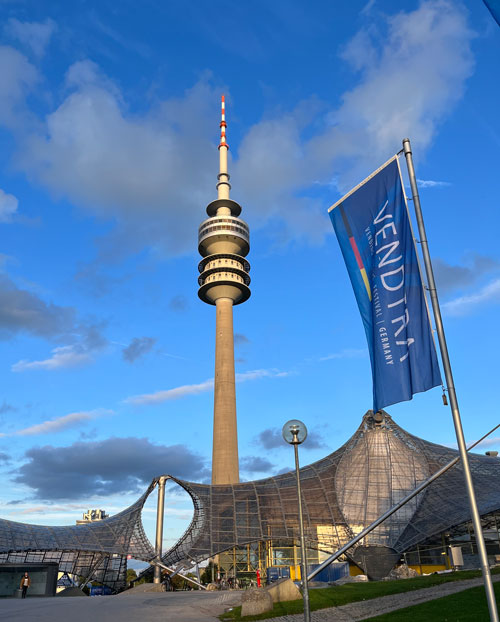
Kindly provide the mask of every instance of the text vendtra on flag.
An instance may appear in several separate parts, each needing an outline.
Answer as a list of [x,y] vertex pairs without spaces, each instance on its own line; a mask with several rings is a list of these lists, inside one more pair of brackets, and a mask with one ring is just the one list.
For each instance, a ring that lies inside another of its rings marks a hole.
[[415,247],[405,200],[397,156],[395,156],[330,208],[329,212],[351,280],[367,337],[373,377],[373,407],[375,411],[395,403],[410,400],[414,394],[442,384]]

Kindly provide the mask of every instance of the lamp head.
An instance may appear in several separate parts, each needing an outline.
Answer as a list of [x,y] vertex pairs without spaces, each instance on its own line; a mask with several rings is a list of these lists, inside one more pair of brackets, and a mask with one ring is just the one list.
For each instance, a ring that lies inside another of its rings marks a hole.
[[299,420],[293,420],[289,421],[285,423],[282,430],[282,434],[285,441],[290,444],[301,444],[306,440],[307,436],[307,429],[304,423]]

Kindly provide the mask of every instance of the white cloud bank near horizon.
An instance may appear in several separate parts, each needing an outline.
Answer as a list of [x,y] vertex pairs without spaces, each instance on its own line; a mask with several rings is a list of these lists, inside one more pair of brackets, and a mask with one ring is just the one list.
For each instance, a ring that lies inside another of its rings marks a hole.
[[[62,197],[102,218],[116,219],[116,228],[101,249],[102,257],[119,256],[124,247],[133,253],[147,245],[159,254],[178,255],[187,251],[199,220],[199,207],[213,194],[215,154],[213,140],[217,123],[220,88],[206,76],[180,97],[172,97],[139,114],[131,114],[121,90],[90,60],[81,60],[68,68],[61,101],[41,120],[28,105],[28,97],[43,78],[39,70],[15,49],[5,46],[0,47],[0,69],[4,78],[0,87],[0,124],[14,132],[18,146],[17,163],[22,170],[39,181],[57,197]],[[344,47],[341,57],[359,77],[357,85],[340,96],[341,105],[335,108],[325,102],[302,101],[286,113],[266,113],[266,119],[253,125],[243,137],[231,166],[234,185],[255,226],[264,226],[270,219],[277,220],[288,237],[303,238],[320,242],[329,228],[323,205],[306,194],[314,183],[331,184],[333,178],[341,192],[365,177],[368,171],[399,149],[402,136],[411,136],[415,152],[422,155],[432,143],[441,122],[448,116],[464,91],[466,79],[473,73],[472,38],[463,4],[445,0],[426,0],[416,9],[387,16],[380,32],[362,27]],[[45,37],[56,36],[54,24],[46,24],[37,44],[42,50]],[[32,26],[20,34],[36,42]]]

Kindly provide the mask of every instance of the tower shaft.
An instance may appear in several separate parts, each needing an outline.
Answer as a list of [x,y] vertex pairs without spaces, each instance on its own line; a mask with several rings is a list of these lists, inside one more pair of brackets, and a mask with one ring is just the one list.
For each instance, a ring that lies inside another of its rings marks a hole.
[[237,430],[235,379],[233,323],[233,301],[229,298],[217,298],[216,303],[216,335],[215,358],[214,397],[213,452],[212,469],[212,484],[233,484],[239,482],[239,472]]
[[222,95],[221,134],[219,148],[219,170],[217,186],[217,199],[209,204],[206,209],[209,218],[201,223],[198,233],[198,249],[203,258],[198,267],[200,274],[198,281],[200,288],[198,294],[201,300],[216,307],[216,342],[214,388],[214,415],[212,469],[212,484],[233,484],[239,482],[238,448],[236,408],[233,321],[233,306],[246,301],[250,296],[249,263],[245,258],[249,251],[249,227],[240,217],[241,206],[230,198],[230,176],[228,172],[228,145],[226,141],[225,101]]

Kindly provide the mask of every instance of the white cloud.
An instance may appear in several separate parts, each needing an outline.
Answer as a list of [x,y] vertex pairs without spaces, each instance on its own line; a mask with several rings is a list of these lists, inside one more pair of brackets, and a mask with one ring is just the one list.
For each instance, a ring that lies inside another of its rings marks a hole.
[[[47,505],[42,506],[37,506],[25,507],[21,509],[17,508],[11,511],[17,515],[44,515],[44,517],[51,516],[68,515],[68,506],[50,506],[50,511]],[[83,506],[78,506],[78,509],[85,511]]]
[[500,437],[491,437],[493,438],[488,438],[482,441],[481,442],[477,447],[479,447],[483,448],[495,446],[500,447]]
[[417,183],[420,188],[430,188],[443,187],[447,187],[451,186],[451,182],[441,181],[427,180],[417,179]]
[[[470,450],[473,452],[477,452],[479,448],[484,449],[488,447],[495,447],[495,446],[500,448],[500,437],[487,437]],[[458,447],[457,443],[450,443],[444,445],[446,446],[455,449],[459,448]],[[468,448],[478,441],[470,441],[466,444]],[[496,428],[489,432],[492,433]]]
[[6,193],[0,188],[0,223],[10,222],[13,216],[17,210],[18,204],[18,200],[15,196]]
[[[315,202],[306,197],[307,188],[315,180],[322,184],[334,183],[341,192],[349,189],[399,149],[403,138],[410,136],[416,157],[421,156],[431,144],[441,123],[448,115],[463,93],[466,79],[473,73],[473,58],[470,45],[473,35],[467,24],[465,13],[461,5],[444,0],[428,0],[412,11],[399,13],[386,19],[387,32],[379,32],[373,28],[361,29],[345,47],[343,58],[361,75],[358,84],[341,96],[342,104],[336,109],[322,110],[317,103],[311,102],[287,115],[267,119],[251,128],[243,140],[239,150],[239,158],[234,167],[234,186],[248,198],[252,209],[262,221],[277,216],[295,236],[300,232],[322,234]],[[318,130],[321,118],[325,124]],[[313,136],[305,140],[306,132]],[[298,192],[305,198],[297,199]]]
[[215,192],[216,178],[214,168],[217,153],[212,142],[216,129],[216,107],[218,96],[207,81],[202,80],[181,99],[171,99],[142,117],[130,115],[116,87],[100,75],[94,64],[79,62],[68,71],[68,84],[74,90],[57,109],[47,117],[46,132],[28,135],[20,158],[24,168],[31,171],[58,196],[66,196],[73,202],[106,218],[116,218],[118,222],[113,245],[105,250],[109,254],[123,252],[123,237],[132,253],[147,243],[159,252],[180,253],[191,247],[192,235],[200,220],[200,209]]
[[10,434],[2,433],[0,436],[34,436],[57,432],[62,430],[80,425],[82,422],[86,422],[102,416],[113,414],[113,410],[97,409],[96,410],[71,413],[67,415],[40,423],[14,432]]
[[360,13],[363,15],[370,13],[376,2],[376,0],[368,0],[368,1],[365,5],[361,10]]
[[366,349],[345,349],[339,352],[330,354],[320,358],[319,361],[324,361],[336,359],[347,359],[364,357],[368,354]]
[[67,87],[78,90],[83,87],[92,85],[97,87],[104,86],[119,98],[119,91],[112,81],[107,78],[101,71],[99,67],[95,62],[88,60],[78,61],[69,67],[65,77]]
[[[142,405],[152,405],[183,398],[189,395],[195,395],[213,390],[214,384],[213,378],[198,384],[185,385],[171,389],[156,392],[149,394],[145,394],[129,397],[124,400],[125,403],[129,403],[137,406]],[[240,383],[251,380],[256,380],[267,377],[279,378],[288,376],[291,372],[281,372],[275,369],[269,370],[261,369],[235,374],[235,380]]]
[[241,373],[236,373],[235,378],[237,382],[244,382],[250,380],[254,380],[264,378],[280,378],[289,376],[293,374],[293,372],[284,371],[280,371],[276,369],[260,369]]
[[16,131],[24,131],[32,125],[27,123],[31,116],[28,112],[26,106],[26,96],[36,85],[39,79],[37,70],[21,53],[8,46],[0,46],[0,74],[3,78],[0,82],[0,125],[4,125]]
[[210,379],[198,384],[185,385],[171,389],[155,392],[155,393],[132,396],[125,399],[124,402],[136,405],[156,404],[178,399],[182,398],[189,395],[194,395],[212,390],[214,385],[213,379]]
[[472,312],[480,306],[489,303],[500,303],[500,279],[496,279],[475,293],[458,297],[452,300],[447,302],[442,305],[443,312],[449,315],[456,316],[465,315]]
[[[287,112],[267,113],[265,120],[251,127],[242,140],[231,166],[235,192],[255,226],[263,226],[271,219],[276,225],[272,230],[281,238],[302,237],[318,241],[331,229],[320,200],[307,195],[311,185],[336,182],[340,190],[348,189],[399,148],[403,137],[411,137],[416,157],[431,145],[438,128],[460,98],[473,68],[470,31],[463,6],[450,0],[426,0],[415,9],[387,17],[381,29],[361,29],[345,47],[342,58],[360,75],[357,85],[342,94],[340,107],[334,108],[311,98]],[[131,115],[120,91],[90,60],[77,63],[67,70],[68,96],[34,130],[31,124],[23,135],[19,129],[27,125],[13,117],[13,105],[36,80],[33,67],[17,52],[3,48],[4,64],[0,53],[0,118],[19,131],[19,165],[57,195],[117,224],[111,239],[101,246],[104,258],[139,250],[146,244],[157,253],[180,254],[192,247],[192,233],[200,221],[200,208],[214,193],[216,157],[215,144],[218,92],[206,77],[179,98],[170,98],[145,113]],[[3,73],[9,54],[11,63]]]
[[18,40],[24,45],[28,46],[36,56],[42,56],[53,34],[57,28],[56,22],[48,17],[44,22],[22,22],[15,18],[10,18],[5,27],[6,34],[13,38]]
[[75,367],[88,363],[92,360],[88,351],[82,349],[78,346],[60,346],[52,350],[52,356],[46,360],[34,361],[22,360],[12,365],[11,370],[14,372],[20,372],[36,370],[40,370],[51,371]]
[[[465,79],[471,75],[473,66],[470,44],[472,34],[467,25],[463,7],[447,0],[432,0],[421,3],[416,10],[400,13],[387,19],[388,31],[383,34],[374,58],[365,50],[365,62],[361,83],[345,95],[337,120],[353,129],[358,128],[365,133],[372,148],[389,156],[400,144],[401,139],[408,135],[413,138],[413,145],[423,149],[429,145],[440,122],[463,93]],[[366,150],[367,144],[360,143],[358,147],[360,153]],[[373,30],[368,33],[373,38]]]

